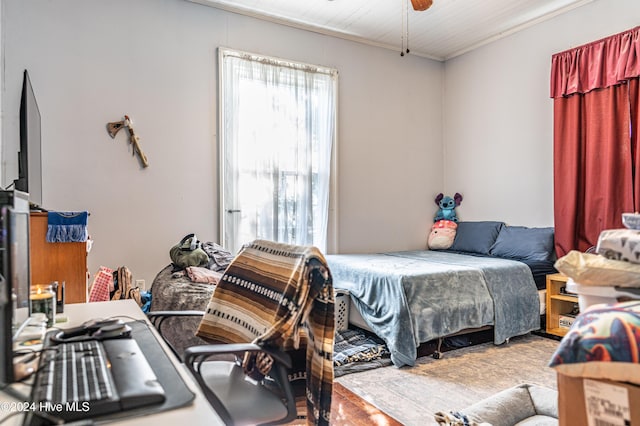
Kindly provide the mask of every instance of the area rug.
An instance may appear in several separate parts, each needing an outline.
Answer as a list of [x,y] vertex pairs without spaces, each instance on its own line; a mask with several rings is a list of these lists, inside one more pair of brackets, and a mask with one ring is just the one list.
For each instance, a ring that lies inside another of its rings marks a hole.
[[436,425],[432,415],[438,411],[460,410],[500,391],[522,383],[529,383],[556,389],[556,374],[547,364],[560,342],[535,335],[527,335],[520,337],[512,338],[509,343],[497,346],[492,343],[486,343],[446,352],[441,360],[426,356],[419,358],[415,366],[398,368],[389,366],[342,376],[335,380],[359,396],[405,425]]
[[339,377],[345,374],[373,369],[385,366],[391,365],[390,353],[383,340],[372,334],[367,333],[363,330],[356,328],[337,331],[335,335],[334,350],[333,361],[334,359],[334,377]]

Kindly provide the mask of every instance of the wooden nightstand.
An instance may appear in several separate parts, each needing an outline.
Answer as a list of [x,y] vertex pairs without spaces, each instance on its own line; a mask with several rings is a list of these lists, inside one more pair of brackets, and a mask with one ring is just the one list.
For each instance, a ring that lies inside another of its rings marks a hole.
[[561,288],[566,286],[568,278],[559,273],[546,276],[546,333],[562,337],[567,333],[568,329],[559,327],[559,315],[571,312],[578,302],[578,296],[565,293],[561,293]]

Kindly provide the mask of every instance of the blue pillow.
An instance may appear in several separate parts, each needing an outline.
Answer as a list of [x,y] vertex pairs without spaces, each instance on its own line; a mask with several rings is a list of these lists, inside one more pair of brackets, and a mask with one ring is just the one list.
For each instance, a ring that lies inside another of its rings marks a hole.
[[504,226],[498,236],[490,251],[491,256],[518,259],[545,261],[550,261],[555,259],[554,248],[554,228],[550,227],[540,228],[530,228],[522,226]]
[[481,221],[479,222],[459,222],[454,242],[449,251],[467,252],[469,253],[488,254],[491,248],[499,234],[500,230],[504,225],[504,222],[490,221]]

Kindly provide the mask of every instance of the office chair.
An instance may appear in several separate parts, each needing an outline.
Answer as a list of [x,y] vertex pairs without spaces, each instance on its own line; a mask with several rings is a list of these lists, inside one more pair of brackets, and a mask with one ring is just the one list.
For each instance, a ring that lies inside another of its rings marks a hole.
[[182,315],[203,316],[196,335],[216,344],[188,347],[182,357],[169,345],[190,371],[210,403],[226,424],[280,424],[306,418],[308,424],[329,424],[333,377],[334,303],[331,276],[324,257],[316,248],[288,245],[261,240],[257,240],[244,246],[228,267],[213,293],[204,315],[200,311],[174,312],[150,312],[149,317],[161,334],[163,319]]
[[[287,375],[291,365],[291,360],[288,354],[276,349],[264,348],[255,344],[218,344],[195,346],[187,349],[184,354],[180,354],[169,340],[164,338],[164,326],[168,318],[203,316],[205,311],[153,311],[146,314],[150,320],[178,360],[184,363],[195,378],[203,393],[216,412],[227,425],[258,425],[279,424],[294,421],[297,415],[296,404]],[[266,386],[247,380],[242,364],[246,352],[266,352],[276,360],[269,375],[274,381],[271,386]],[[215,357],[216,361],[211,361],[210,357]]]

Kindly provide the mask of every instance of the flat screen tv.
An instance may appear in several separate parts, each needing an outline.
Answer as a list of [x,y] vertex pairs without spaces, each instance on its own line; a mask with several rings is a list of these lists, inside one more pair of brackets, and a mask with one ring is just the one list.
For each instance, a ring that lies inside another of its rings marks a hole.
[[14,189],[28,193],[30,198],[30,202],[38,206],[42,206],[42,172],[41,149],[41,116],[27,69],[24,72],[20,108],[20,143],[18,157],[18,178],[14,182]]

